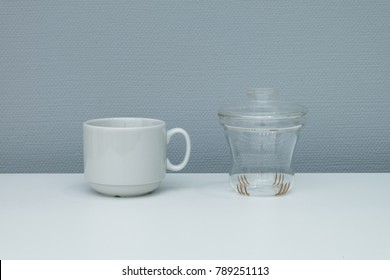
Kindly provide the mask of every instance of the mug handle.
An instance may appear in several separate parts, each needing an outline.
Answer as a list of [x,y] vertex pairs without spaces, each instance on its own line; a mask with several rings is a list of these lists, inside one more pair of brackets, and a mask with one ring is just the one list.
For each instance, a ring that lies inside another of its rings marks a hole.
[[191,145],[190,138],[188,134],[184,129],[180,128],[174,128],[167,131],[167,145],[170,141],[171,137],[175,134],[181,134],[184,136],[186,144],[186,149],[183,161],[179,164],[175,165],[171,163],[169,159],[167,157],[167,169],[173,171],[179,171],[183,169],[187,164],[189,160],[190,155]]

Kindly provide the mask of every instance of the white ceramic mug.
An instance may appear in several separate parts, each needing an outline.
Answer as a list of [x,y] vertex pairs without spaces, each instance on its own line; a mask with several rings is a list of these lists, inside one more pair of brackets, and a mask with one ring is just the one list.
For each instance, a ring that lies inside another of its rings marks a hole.
[[[85,179],[93,189],[100,193],[113,196],[133,196],[145,194],[151,192],[157,188],[165,177],[166,169],[173,171],[179,171],[185,167],[189,159],[191,147],[189,135],[183,128],[176,128],[166,131],[166,126],[164,121],[154,119],[140,118],[106,118],[86,121],[83,125],[84,149],[84,171]],[[184,136],[186,144],[186,149],[183,161],[177,165],[173,165],[166,156],[166,147],[171,138],[175,134],[180,134]]]

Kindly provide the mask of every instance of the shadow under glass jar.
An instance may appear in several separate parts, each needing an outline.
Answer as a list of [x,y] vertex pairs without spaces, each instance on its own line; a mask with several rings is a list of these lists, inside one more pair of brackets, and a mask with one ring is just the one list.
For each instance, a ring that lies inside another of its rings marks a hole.
[[292,157],[299,133],[304,124],[307,111],[305,107],[296,104],[279,101],[277,93],[272,89],[252,89],[247,92],[247,100],[240,104],[221,107],[218,113],[220,121],[224,128],[225,135],[231,151],[232,165],[229,175],[230,186],[238,193],[247,196],[277,196],[286,194],[293,186],[294,173],[291,167]]

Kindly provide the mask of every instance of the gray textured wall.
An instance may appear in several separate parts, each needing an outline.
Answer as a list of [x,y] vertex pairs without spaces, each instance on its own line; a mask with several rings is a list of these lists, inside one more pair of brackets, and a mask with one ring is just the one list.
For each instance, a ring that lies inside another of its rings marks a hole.
[[[227,172],[229,167],[229,153],[216,113],[219,105],[244,98],[245,90],[250,87],[276,87],[285,99],[306,105],[310,109],[309,121],[297,146],[295,165],[297,172],[390,172],[390,1],[113,1],[2,1],[0,3],[0,172],[82,172],[82,122],[90,118],[116,116],[136,116],[160,118],[168,122],[168,127],[183,127],[191,134],[193,145],[192,158],[184,172]],[[183,149],[181,140],[177,139],[175,145],[170,145],[168,151],[174,163],[180,160]]]

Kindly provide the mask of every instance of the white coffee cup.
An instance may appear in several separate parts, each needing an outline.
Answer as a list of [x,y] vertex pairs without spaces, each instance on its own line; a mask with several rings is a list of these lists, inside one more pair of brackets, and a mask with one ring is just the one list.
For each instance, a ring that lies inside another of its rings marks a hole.
[[[173,171],[179,171],[185,167],[189,159],[191,147],[189,135],[183,128],[174,128],[166,131],[166,127],[165,122],[157,119],[139,118],[106,118],[86,121],[83,125],[84,149],[84,171],[85,179],[93,189],[100,193],[112,196],[135,196],[145,194],[153,191],[158,187],[165,176],[167,169]],[[173,165],[166,156],[166,147],[171,138],[175,134],[180,134],[184,136],[186,144],[186,149],[183,161],[179,164]]]

